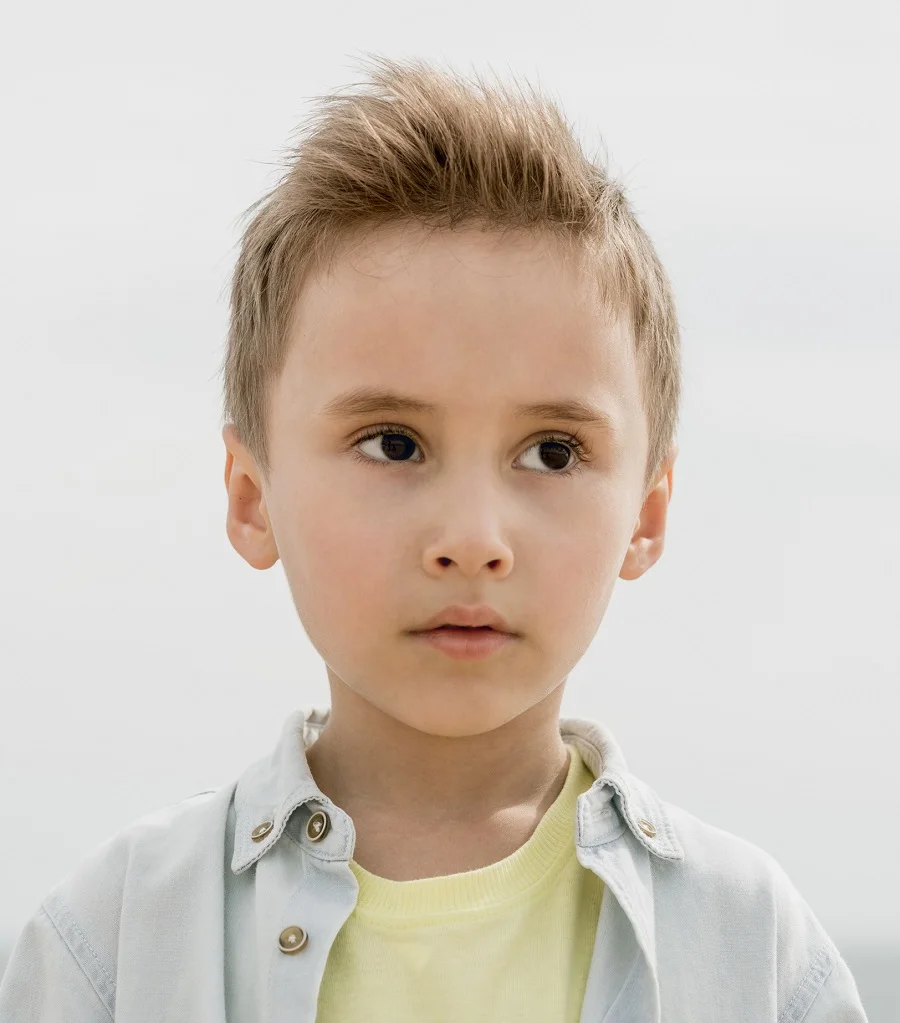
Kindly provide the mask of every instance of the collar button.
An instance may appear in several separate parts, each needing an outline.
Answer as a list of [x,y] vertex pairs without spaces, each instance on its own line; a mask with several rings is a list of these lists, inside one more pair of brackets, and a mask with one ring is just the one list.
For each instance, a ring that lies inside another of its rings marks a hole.
[[320,810],[313,813],[307,822],[306,829],[306,834],[310,841],[315,842],[322,840],[330,829],[330,822],[329,817],[322,811]]
[[255,827],[251,833],[251,839],[255,842],[261,841],[273,828],[273,821],[264,821]]
[[652,823],[645,818],[641,818],[638,822],[638,825],[641,831],[647,836],[652,837],[656,835],[656,829]]

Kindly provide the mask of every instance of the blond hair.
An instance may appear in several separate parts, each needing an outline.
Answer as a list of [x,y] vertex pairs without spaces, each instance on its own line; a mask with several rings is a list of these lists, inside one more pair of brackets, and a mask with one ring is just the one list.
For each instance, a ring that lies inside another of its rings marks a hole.
[[224,361],[224,424],[230,422],[267,484],[271,469],[268,452],[269,397],[288,356],[288,327],[300,288],[309,277],[327,266],[350,236],[381,225],[412,221],[433,229],[475,223],[503,232],[510,229],[550,232],[592,258],[600,292],[611,309],[630,316],[649,442],[643,485],[645,497],[669,456],[677,425],[681,388],[679,328],[669,280],[649,238],[638,223],[621,188],[598,162],[587,159],[557,107],[531,87],[514,92],[503,84],[488,87],[478,75],[474,84],[419,60],[399,61],[371,55],[371,88],[317,97],[321,105],[297,131],[300,141],[290,149],[287,168],[277,185],[242,214],[255,214],[243,233],[231,284],[230,320]]

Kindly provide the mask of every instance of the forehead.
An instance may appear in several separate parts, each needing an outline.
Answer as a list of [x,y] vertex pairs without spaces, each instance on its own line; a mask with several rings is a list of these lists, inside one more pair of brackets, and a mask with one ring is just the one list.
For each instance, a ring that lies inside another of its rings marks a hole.
[[602,300],[588,261],[551,236],[520,232],[501,233],[474,228],[429,232],[412,225],[394,225],[374,232],[343,247],[328,270],[304,282],[291,321],[287,363],[277,388],[290,406],[316,413],[340,393],[359,386],[417,395],[442,410],[463,415],[559,398],[591,400],[623,419],[631,414],[630,404],[639,398],[630,322],[613,314]]

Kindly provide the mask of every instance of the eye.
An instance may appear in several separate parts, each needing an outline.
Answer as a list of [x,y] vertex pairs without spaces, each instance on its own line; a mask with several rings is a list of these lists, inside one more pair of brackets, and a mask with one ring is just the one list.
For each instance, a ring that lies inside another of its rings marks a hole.
[[[411,435],[403,429],[398,427],[383,427],[376,430],[374,429],[357,440],[354,445],[357,449],[364,443],[368,443],[379,438],[384,438],[380,443],[371,445],[372,449],[387,456],[389,461],[398,462],[409,461],[405,456],[411,453],[418,445]],[[364,460],[380,462],[386,464],[373,455],[366,455]]]
[[[419,445],[411,433],[401,426],[382,425],[370,430],[354,442],[355,454],[360,461],[388,466],[392,464],[421,464],[422,458],[414,460],[409,457]],[[537,451],[536,460],[538,464],[527,467],[532,471],[545,475],[568,476],[581,471],[581,464],[589,460],[589,454],[585,442],[577,436],[551,434],[540,438],[526,449],[521,458],[533,451]],[[369,443],[370,454],[363,452],[362,447]]]
[[525,452],[537,451],[537,461],[543,460],[544,466],[556,471],[549,473],[555,475],[568,475],[577,470],[582,460],[580,446],[578,442],[571,438],[567,440],[552,436],[537,442],[529,447]]

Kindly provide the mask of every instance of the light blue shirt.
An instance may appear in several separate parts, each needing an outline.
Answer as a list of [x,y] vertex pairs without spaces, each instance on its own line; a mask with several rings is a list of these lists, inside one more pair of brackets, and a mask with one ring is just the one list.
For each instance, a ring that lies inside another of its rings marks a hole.
[[[0,984],[0,1023],[313,1023],[329,949],[357,903],[358,884],[348,864],[356,843],[353,820],[316,787],[304,753],[328,719],[329,709],[306,707],[289,715],[273,753],[250,765],[237,781],[196,795],[139,819],[98,847],[46,896],[19,936]],[[609,729],[588,720],[560,719],[561,737],[577,746],[597,781],[579,797],[572,831],[579,863],[602,878],[605,886],[582,1009],[583,1023],[866,1023],[854,979],[831,939],[776,861],[763,850],[660,799],[649,786],[631,774]],[[457,1018],[448,1004],[446,1020]]]

